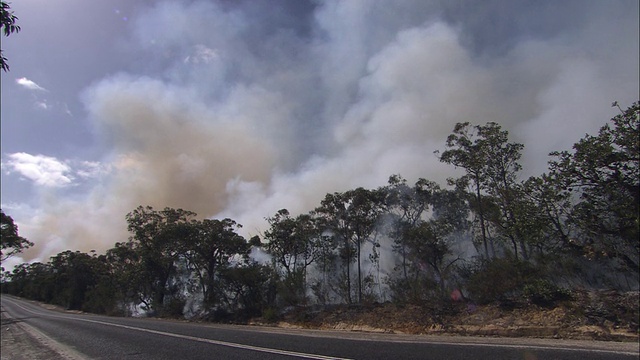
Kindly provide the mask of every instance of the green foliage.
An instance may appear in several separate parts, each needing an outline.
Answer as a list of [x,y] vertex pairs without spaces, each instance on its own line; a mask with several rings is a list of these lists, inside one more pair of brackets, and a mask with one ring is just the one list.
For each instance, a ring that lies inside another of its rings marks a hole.
[[225,290],[225,296],[226,308],[233,316],[233,321],[245,321],[253,317],[257,317],[262,315],[263,310],[275,307],[276,296],[277,292],[277,275],[270,267],[253,262],[249,262],[240,266],[228,267],[221,272],[221,281]]
[[523,288],[523,295],[525,299],[534,304],[545,307],[554,307],[558,301],[569,300],[572,298],[571,292],[566,289],[559,287],[550,281],[543,279],[537,279],[530,283],[526,284]]
[[532,264],[528,262],[508,257],[506,258],[480,259],[462,271],[466,281],[466,287],[469,293],[468,297],[480,304],[492,303],[497,301],[502,304],[507,305],[518,303],[522,303],[522,291],[527,284],[533,283],[542,276],[541,271]]
[[273,323],[277,322],[280,318],[276,309],[269,307],[263,311],[262,316],[263,320],[269,323]]
[[180,296],[174,296],[169,299],[169,301],[163,306],[161,316],[171,318],[181,318],[185,315],[183,311],[185,306],[186,301]]
[[520,221],[518,208],[522,193],[517,176],[521,168],[519,161],[524,144],[508,142],[508,132],[501,129],[500,125],[490,122],[485,125],[472,126],[466,122],[456,124],[446,143],[447,150],[441,154],[440,161],[465,169],[466,174],[459,179],[450,179],[451,183],[462,189],[468,188],[469,205],[477,217],[480,231],[476,242],[482,244],[485,258],[495,255],[493,239],[489,234],[493,232],[496,238],[510,243],[516,258],[521,254],[524,259],[528,259],[528,250],[525,237],[518,225]]
[[596,136],[588,135],[575,144],[572,152],[565,151],[551,153],[555,158],[550,164],[550,176],[568,190],[579,196],[570,212],[570,221],[579,229],[578,237],[571,245],[591,259],[608,259],[616,261],[618,269],[638,274],[640,266],[640,162],[640,102],[636,102],[625,111],[611,119],[611,124],[604,125]]
[[[384,192],[379,190],[368,190],[361,187],[344,193],[327,194],[321,204],[314,212],[318,218],[323,232],[330,232],[333,243],[338,246],[337,250],[343,266],[346,301],[351,304],[353,301],[351,279],[351,264],[355,260],[357,267],[357,302],[361,302],[363,291],[362,262],[362,246],[364,242],[369,241],[376,230],[383,208]],[[343,286],[338,284],[338,288]]]
[[271,227],[265,232],[264,237],[267,242],[266,247],[268,253],[272,255],[275,262],[284,272],[279,284],[279,293],[282,300],[286,305],[297,305],[306,303],[306,278],[307,268],[313,264],[322,254],[322,244],[326,239],[319,228],[316,220],[310,214],[302,214],[294,218],[290,216],[286,209],[281,209],[273,217],[266,219]]
[[[21,30],[20,25],[15,25],[18,19],[10,9],[10,3],[4,1],[0,1],[0,28],[6,37]],[[2,54],[2,50],[0,50],[0,68],[6,72],[10,69],[6,58]]]
[[7,215],[0,209],[0,263],[8,258],[21,252],[34,245],[33,243],[18,235],[18,227],[10,216]]
[[193,221],[185,223],[174,229],[175,236],[181,239],[182,243],[179,254],[186,259],[187,267],[196,278],[203,294],[205,309],[213,307],[217,304],[223,291],[220,287],[218,278],[221,270],[229,266],[232,260],[237,257],[246,259],[250,251],[250,247],[243,237],[237,234],[236,230],[242,226],[229,218],[221,220],[213,219],[206,219],[202,221]]
[[196,214],[192,212],[179,209],[166,208],[159,212],[150,207],[139,207],[127,215],[128,230],[132,234],[129,247],[136,253],[135,262],[131,264],[135,269],[137,279],[137,296],[141,302],[145,303],[150,310],[154,312],[162,313],[165,305],[165,296],[173,296],[178,289],[170,286],[176,274],[176,261],[180,258],[182,241],[185,234],[181,232],[185,225],[190,223],[192,219]]
[[388,285],[391,291],[391,298],[393,302],[400,305],[409,304],[421,305],[430,302],[436,298],[441,299],[441,293],[436,289],[439,289],[439,285],[433,278],[426,276],[420,272],[412,272],[411,276],[407,278],[399,276],[388,279]]

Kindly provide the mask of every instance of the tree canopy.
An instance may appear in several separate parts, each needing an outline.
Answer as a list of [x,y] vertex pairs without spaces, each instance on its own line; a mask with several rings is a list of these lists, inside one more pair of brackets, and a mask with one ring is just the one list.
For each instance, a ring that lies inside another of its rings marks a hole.
[[[140,206],[126,215],[130,238],[117,243],[103,255],[64,251],[44,263],[21,264],[4,276],[3,291],[80,310],[125,315],[140,311],[161,316],[191,316],[222,321],[240,321],[256,315],[274,320],[284,310],[312,304],[362,304],[387,301],[427,306],[451,304],[451,293],[465,301],[551,305],[568,293],[563,288],[612,288],[621,290],[638,289],[640,241],[640,103],[635,103],[603,125],[598,133],[581,138],[571,149],[552,153],[547,174],[522,179],[520,159],[524,145],[510,141],[506,130],[494,122],[481,125],[458,123],[446,141],[439,160],[465,170],[460,177],[448,179],[446,186],[420,177],[413,185],[399,175],[391,175],[387,185],[374,189],[359,188],[326,194],[314,210],[296,215],[283,208],[267,219],[268,229],[248,240],[238,233],[242,226],[231,219],[201,219],[189,210]],[[19,236],[12,218],[2,213],[2,260],[33,244]]]
[[35,244],[18,235],[18,227],[14,222],[11,216],[6,215],[1,209],[0,212],[0,262],[4,261],[10,257],[21,252]]

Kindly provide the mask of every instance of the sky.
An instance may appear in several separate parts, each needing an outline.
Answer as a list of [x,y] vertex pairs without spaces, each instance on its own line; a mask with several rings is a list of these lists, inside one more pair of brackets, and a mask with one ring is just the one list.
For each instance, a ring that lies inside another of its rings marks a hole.
[[260,0],[179,1],[15,0],[10,4],[23,31],[2,39],[3,54],[9,59],[10,71],[1,75],[1,208],[18,223],[20,235],[37,244],[9,262],[43,261],[64,250],[103,252],[128,238],[125,215],[140,205],[194,210],[202,218],[231,218],[243,225],[243,236],[260,235],[266,228],[265,218],[286,207],[293,215],[314,209],[328,192],[384,186],[391,174],[400,174],[412,183],[421,177],[441,183],[461,170],[440,163],[434,151],[442,149],[456,122],[479,124],[495,121],[510,133],[510,139],[524,144],[522,178],[546,172],[550,151],[567,150],[587,133],[593,134],[620,110],[610,105],[616,100],[624,109],[639,99],[639,12],[637,0],[596,0],[530,1],[508,0],[352,0],[346,1]]

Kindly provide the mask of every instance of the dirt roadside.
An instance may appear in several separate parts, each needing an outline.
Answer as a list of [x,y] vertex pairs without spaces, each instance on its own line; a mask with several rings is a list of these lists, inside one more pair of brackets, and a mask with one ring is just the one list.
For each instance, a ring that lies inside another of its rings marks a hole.
[[604,341],[638,343],[640,339],[639,323],[640,319],[640,294],[636,292],[621,293],[609,291],[591,292],[575,292],[574,299],[551,307],[542,307],[533,305],[519,306],[508,308],[496,304],[482,305],[475,305],[462,302],[454,304],[448,308],[407,305],[402,306],[391,303],[347,306],[341,305],[315,311],[307,308],[295,309],[286,314],[277,325],[287,327],[326,330],[334,330],[423,335],[444,335],[513,338],[527,338]]
[[31,327],[23,323],[21,319],[12,318],[4,309],[0,308],[0,356],[2,360],[77,360],[82,358],[67,353],[59,348],[53,340]]

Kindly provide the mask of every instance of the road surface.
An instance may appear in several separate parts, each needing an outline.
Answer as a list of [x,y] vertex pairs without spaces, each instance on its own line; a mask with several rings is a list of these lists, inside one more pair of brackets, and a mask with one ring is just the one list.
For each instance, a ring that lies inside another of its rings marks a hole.
[[443,337],[283,329],[278,328],[237,326],[195,323],[154,319],[120,318],[48,310],[35,303],[4,295],[0,300],[5,317],[27,330],[67,359],[259,359],[263,360],[280,359],[456,359],[523,359],[527,360],[546,359],[638,359],[638,344],[624,343],[529,339],[511,339],[456,337]]

